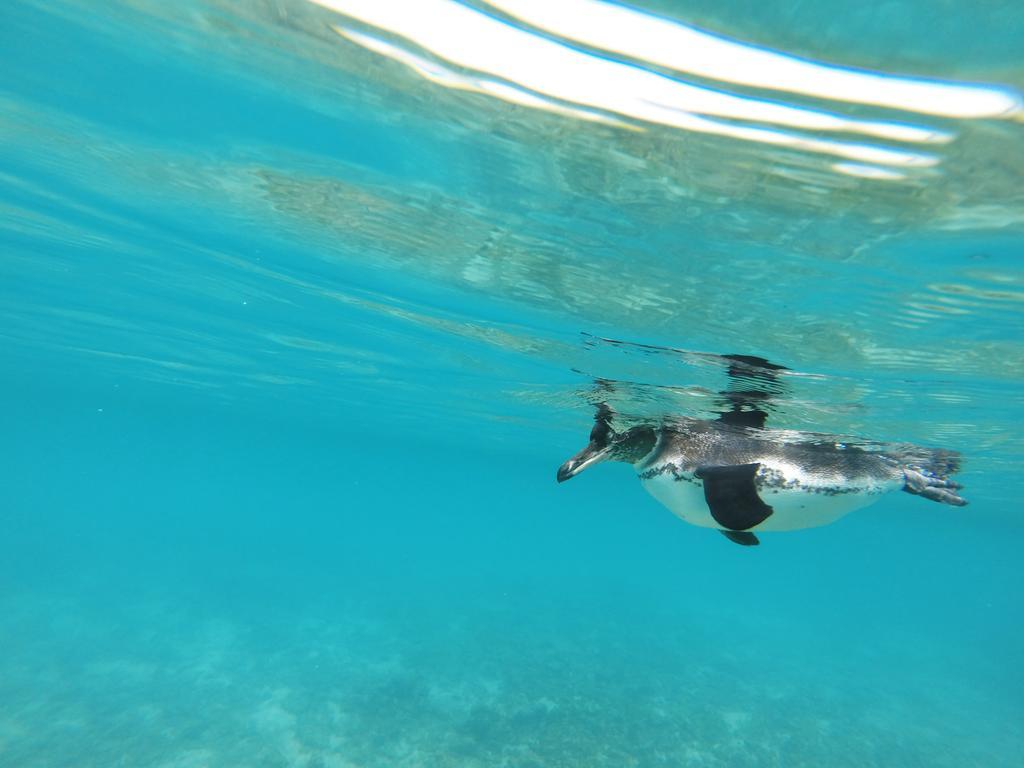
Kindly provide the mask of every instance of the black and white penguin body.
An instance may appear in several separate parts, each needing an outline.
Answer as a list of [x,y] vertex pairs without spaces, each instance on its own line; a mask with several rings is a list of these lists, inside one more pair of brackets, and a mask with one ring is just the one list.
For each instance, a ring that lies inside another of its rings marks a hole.
[[[957,454],[948,451],[916,449],[911,453],[875,451],[848,445],[836,437],[764,428],[763,394],[747,403],[732,390],[727,398],[732,408],[714,420],[678,418],[659,425],[638,425],[619,433],[613,428],[614,411],[600,404],[588,446],[564,463],[557,474],[560,482],[605,459],[632,463],[642,484],[651,495],[681,519],[697,526],[718,529],[734,542],[748,546],[759,543],[753,532],[797,530],[830,524],[850,512],[869,505],[891,491],[901,490],[958,507],[968,503],[954,492],[962,487],[946,478],[960,467]],[[785,370],[757,358],[730,356],[746,366],[764,363],[769,371]]]
[[[899,489],[903,483],[902,469],[887,457],[846,448],[843,444],[786,443],[769,432],[753,435],[745,428],[724,427],[712,422],[697,422],[660,430],[654,450],[635,467],[644,489],[685,522],[704,527],[732,529],[758,531],[783,531],[814,527],[831,523],[851,511],[871,504],[882,494]],[[771,513],[756,523],[754,519],[768,510],[754,502],[746,505],[744,514],[736,510],[735,494],[741,486],[752,487],[761,502],[771,508]],[[722,520],[716,520],[706,493],[714,489],[719,497],[731,487],[733,514],[727,509],[714,510]]]

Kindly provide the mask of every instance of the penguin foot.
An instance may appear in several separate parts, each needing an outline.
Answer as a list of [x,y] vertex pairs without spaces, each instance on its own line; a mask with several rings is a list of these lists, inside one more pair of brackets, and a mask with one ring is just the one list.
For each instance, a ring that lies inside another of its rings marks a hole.
[[957,506],[964,506],[969,503],[954,492],[964,486],[947,479],[931,475],[913,468],[905,467],[904,472],[905,483],[902,490],[915,495],[919,495],[930,500]]
[[760,542],[756,535],[749,531],[740,531],[720,529],[719,532],[731,541],[742,546],[758,546]]

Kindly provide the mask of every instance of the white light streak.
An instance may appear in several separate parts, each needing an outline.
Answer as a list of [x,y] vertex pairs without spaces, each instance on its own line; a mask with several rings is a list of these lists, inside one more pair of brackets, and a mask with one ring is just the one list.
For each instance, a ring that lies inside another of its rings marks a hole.
[[595,0],[488,0],[490,5],[522,21],[561,37],[670,69],[716,80],[854,103],[887,107],[904,111],[955,118],[1019,117],[1024,109],[1020,95],[1004,88],[908,78],[823,64],[707,33],[676,21],[660,18],[620,4]]

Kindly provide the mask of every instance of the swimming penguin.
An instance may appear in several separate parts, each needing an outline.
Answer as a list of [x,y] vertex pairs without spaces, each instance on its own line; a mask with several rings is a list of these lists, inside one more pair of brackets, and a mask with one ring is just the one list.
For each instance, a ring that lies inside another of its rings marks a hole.
[[845,444],[842,438],[824,435],[765,430],[766,410],[779,372],[787,370],[758,357],[725,354],[732,382],[745,382],[745,388],[733,387],[720,393],[727,408],[715,419],[676,418],[658,425],[642,424],[617,432],[612,423],[616,413],[605,403],[599,403],[588,445],[558,468],[557,479],[559,483],[604,460],[623,461],[633,464],[645,489],[678,517],[694,525],[717,529],[733,542],[749,547],[760,543],[754,531],[785,531],[821,526],[878,500],[882,494],[898,489],[934,501],[962,507],[968,503],[956,493],[962,486],[946,478],[959,469],[959,455],[949,451],[920,449],[877,452]]

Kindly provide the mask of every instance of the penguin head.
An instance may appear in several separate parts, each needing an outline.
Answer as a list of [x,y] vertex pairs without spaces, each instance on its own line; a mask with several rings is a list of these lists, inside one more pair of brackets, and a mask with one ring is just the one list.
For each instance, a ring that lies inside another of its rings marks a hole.
[[645,425],[633,427],[621,433],[615,432],[606,419],[598,418],[591,432],[589,444],[561,465],[557,473],[557,482],[562,482],[573,477],[592,465],[608,460],[638,463],[653,450],[657,439],[656,431],[653,427]]

